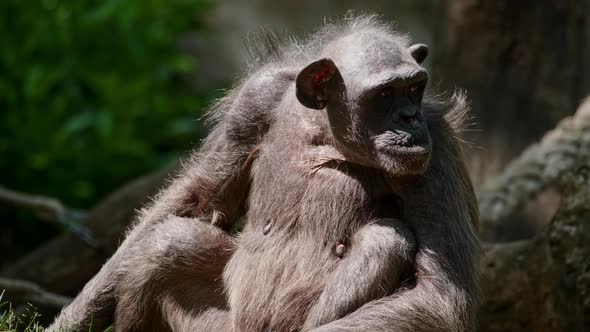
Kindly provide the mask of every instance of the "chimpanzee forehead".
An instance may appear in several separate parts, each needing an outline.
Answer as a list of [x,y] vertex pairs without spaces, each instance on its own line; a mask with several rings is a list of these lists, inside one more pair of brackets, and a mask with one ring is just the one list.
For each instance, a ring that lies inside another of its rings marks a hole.
[[342,37],[330,43],[322,52],[322,56],[331,58],[338,67],[347,85],[356,83],[364,85],[370,80],[377,78],[386,79],[388,75],[395,75],[404,76],[420,67],[411,56],[404,41],[389,34],[369,31],[362,31]]

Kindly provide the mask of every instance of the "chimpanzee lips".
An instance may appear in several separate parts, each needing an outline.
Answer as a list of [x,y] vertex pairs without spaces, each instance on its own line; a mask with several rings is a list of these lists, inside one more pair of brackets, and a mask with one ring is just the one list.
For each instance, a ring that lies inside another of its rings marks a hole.
[[406,132],[396,130],[395,133],[395,137],[394,135],[391,139],[391,144],[398,146],[409,146],[413,145],[414,141],[414,137],[410,134]]
[[429,143],[428,135],[427,132],[423,132],[422,130],[411,132],[396,129],[396,130],[387,131],[379,135],[374,136],[374,140],[377,145],[390,145],[400,147],[411,147],[417,145],[422,145],[425,143]]
[[383,146],[377,149],[381,151],[391,155],[398,155],[415,156],[428,155],[430,152],[430,147],[426,145],[414,145],[408,146],[390,145],[388,146]]
[[421,133],[411,134],[407,132],[398,130],[386,132],[374,138],[374,143],[377,150],[392,155],[412,155],[417,156],[422,155],[426,155],[430,153],[430,141],[427,135]]

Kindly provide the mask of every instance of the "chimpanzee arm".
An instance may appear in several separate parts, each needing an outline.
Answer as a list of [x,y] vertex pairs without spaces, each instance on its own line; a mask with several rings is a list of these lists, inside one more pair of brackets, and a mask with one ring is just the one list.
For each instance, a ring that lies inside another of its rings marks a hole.
[[91,323],[96,330],[104,328],[113,322],[116,304],[115,292],[122,276],[127,273],[125,264],[137,243],[154,232],[158,225],[170,215],[181,217],[198,218],[194,222],[207,221],[227,230],[244,212],[249,183],[248,167],[255,155],[256,147],[264,136],[274,118],[272,113],[294,76],[284,70],[278,70],[270,68],[253,75],[245,82],[232,91],[219,103],[214,107],[212,119],[216,124],[199,151],[193,155],[169,186],[156,197],[152,205],[141,212],[135,225],[117,251],[87,285],[71,304],[63,310],[49,330],[67,329],[72,330],[87,330]]
[[235,248],[235,238],[209,223],[201,222],[197,219],[168,216],[163,222],[159,223],[153,231],[130,248],[127,258],[119,268],[126,272],[119,281],[115,293],[117,301],[115,316],[116,331],[165,331],[170,329],[174,331],[206,331],[205,326],[198,330],[197,326],[207,323],[206,317],[200,317],[207,310],[210,318],[212,314],[229,323],[229,316],[221,314],[227,311],[227,304],[223,290],[223,281],[220,277]]
[[[418,246],[416,257],[416,284],[414,288],[405,290],[390,296],[370,302],[345,317],[312,330],[316,332],[335,331],[371,331],[454,332],[475,331],[479,280],[479,265],[481,250],[475,230],[478,214],[474,192],[459,154],[457,143],[451,144],[440,142],[440,146],[452,147],[447,151],[435,151],[431,167],[427,174],[411,185],[403,196],[405,220],[413,229]],[[438,140],[453,139],[450,135],[439,135],[434,127],[433,142]]]
[[407,226],[397,219],[378,219],[364,226],[355,233],[350,244],[350,249],[326,282],[326,285],[318,300],[311,309],[304,326],[303,330],[307,330],[330,322],[345,316],[369,301],[392,294],[401,286],[402,278],[412,274],[415,252],[415,241],[412,233]]
[[439,218],[424,222],[415,229],[420,246],[416,258],[417,282],[415,287],[381,299],[370,302],[347,316],[312,331],[409,331],[422,332],[451,331],[456,332],[473,331],[475,326],[476,295],[478,284],[477,260],[472,253],[479,250],[472,239],[473,234],[456,234],[455,225],[443,225],[450,221]]

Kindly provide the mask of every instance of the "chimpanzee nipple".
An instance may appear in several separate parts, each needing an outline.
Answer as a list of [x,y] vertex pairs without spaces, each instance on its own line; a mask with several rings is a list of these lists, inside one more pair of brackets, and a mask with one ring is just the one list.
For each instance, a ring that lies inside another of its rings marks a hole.
[[264,235],[267,235],[270,231],[272,227],[272,221],[269,221],[264,227],[262,231]]
[[336,256],[340,258],[342,258],[343,257],[345,253],[346,247],[344,244],[340,243],[336,245],[334,251]]

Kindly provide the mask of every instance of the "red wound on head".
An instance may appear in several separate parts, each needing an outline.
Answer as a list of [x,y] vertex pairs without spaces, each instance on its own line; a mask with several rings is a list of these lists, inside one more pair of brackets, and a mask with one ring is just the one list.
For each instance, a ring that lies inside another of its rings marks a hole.
[[333,73],[333,69],[329,66],[324,66],[324,68],[320,72],[315,75],[314,76],[312,83],[313,88],[316,89],[329,78]]

